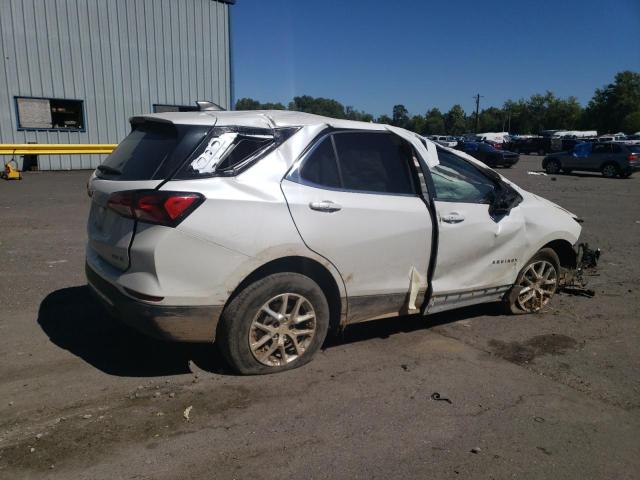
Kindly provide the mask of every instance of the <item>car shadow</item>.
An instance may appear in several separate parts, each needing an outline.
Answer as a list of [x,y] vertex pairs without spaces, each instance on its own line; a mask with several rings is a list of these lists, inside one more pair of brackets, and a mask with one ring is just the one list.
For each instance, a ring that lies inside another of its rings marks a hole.
[[[110,375],[128,377],[149,377],[191,374],[191,361],[200,369],[213,373],[233,376],[215,345],[165,342],[148,337],[121,323],[110,315],[95,298],[87,285],[65,288],[52,292],[41,302],[37,322],[53,343],[79,357],[94,367]],[[501,315],[499,304],[482,304],[424,317],[417,315],[398,317],[352,325],[339,334],[330,335],[323,345],[323,349],[379,338],[387,338],[396,334],[428,329],[436,326],[474,317]]]
[[217,348],[213,345],[163,342],[146,336],[117,321],[96,300],[87,285],[61,289],[51,293],[41,302],[37,321],[43,330],[54,344],[78,356],[96,368],[110,375],[133,377],[151,377],[191,373],[190,360],[201,369],[216,373],[229,373]]

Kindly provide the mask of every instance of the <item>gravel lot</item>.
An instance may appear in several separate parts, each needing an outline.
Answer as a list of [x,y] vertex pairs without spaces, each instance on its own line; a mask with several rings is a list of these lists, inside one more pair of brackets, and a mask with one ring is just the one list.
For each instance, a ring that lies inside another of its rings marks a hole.
[[[598,274],[590,279],[596,298],[557,295],[547,312],[534,316],[504,316],[492,304],[423,318],[399,318],[350,327],[341,338],[331,338],[316,359],[306,367],[279,375],[243,378],[229,374],[212,346],[167,344],[148,339],[108,319],[92,301],[83,277],[84,230],[89,201],[84,188],[89,172],[27,173],[23,182],[0,182],[0,429],[0,479],[40,478],[143,479],[208,478],[543,478],[636,479],[640,470],[640,289],[640,174],[628,180],[611,180],[588,174],[551,177],[526,174],[540,168],[540,157],[524,156],[515,168],[500,171],[525,188],[558,203],[585,219],[583,239],[604,249]],[[452,403],[430,399],[435,391]],[[192,406],[188,420],[184,418],[185,408]]]

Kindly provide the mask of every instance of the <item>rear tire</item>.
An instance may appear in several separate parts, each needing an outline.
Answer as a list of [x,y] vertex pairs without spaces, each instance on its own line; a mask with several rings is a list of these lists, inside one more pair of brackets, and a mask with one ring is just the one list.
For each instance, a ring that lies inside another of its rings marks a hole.
[[503,304],[507,313],[515,314],[534,313],[538,312],[547,305],[557,290],[559,280],[560,268],[559,258],[553,249],[543,248],[530,259],[521,270],[512,288],[508,291],[503,300]]
[[545,166],[545,170],[547,174],[549,174],[554,175],[559,173],[561,169],[560,161],[552,159],[547,162]]
[[617,165],[610,163],[608,163],[603,166],[601,171],[603,176],[606,178],[613,178],[617,177],[620,173],[620,171]]
[[275,273],[246,286],[226,307],[222,315],[216,341],[226,361],[237,373],[250,375],[274,373],[299,367],[309,362],[325,340],[329,326],[330,312],[327,300],[321,288],[309,277],[296,273]]

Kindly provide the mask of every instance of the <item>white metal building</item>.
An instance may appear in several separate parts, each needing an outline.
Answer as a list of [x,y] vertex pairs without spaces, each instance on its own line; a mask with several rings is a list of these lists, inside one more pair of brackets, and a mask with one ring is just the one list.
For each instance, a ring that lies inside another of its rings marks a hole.
[[[143,113],[194,108],[196,100],[209,100],[228,109],[232,102],[229,7],[236,0],[0,0],[0,143],[68,143],[97,144],[118,143],[129,131],[128,117]],[[94,168],[104,157],[97,155],[39,156],[38,167],[43,170]],[[0,156],[0,163],[11,158]]]

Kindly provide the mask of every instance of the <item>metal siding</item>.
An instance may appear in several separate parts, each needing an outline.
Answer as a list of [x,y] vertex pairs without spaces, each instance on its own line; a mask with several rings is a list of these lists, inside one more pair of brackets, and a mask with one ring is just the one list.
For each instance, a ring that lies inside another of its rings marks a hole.
[[[118,143],[129,131],[128,118],[133,115],[151,112],[153,103],[192,105],[195,100],[206,99],[230,109],[229,5],[225,2],[208,0],[0,0],[0,143]],[[18,131],[14,96],[32,96],[84,100],[85,132]],[[95,168],[105,157],[101,156],[56,155],[38,157],[41,170],[58,169]],[[11,158],[1,155],[0,165]]]

